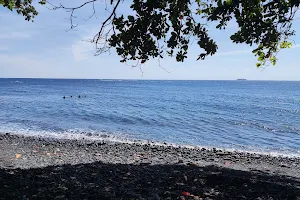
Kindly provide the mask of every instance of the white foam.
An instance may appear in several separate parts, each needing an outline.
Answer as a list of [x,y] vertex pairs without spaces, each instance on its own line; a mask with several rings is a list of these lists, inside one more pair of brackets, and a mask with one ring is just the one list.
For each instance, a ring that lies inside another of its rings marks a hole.
[[15,80],[17,81],[12,81],[9,83],[24,83],[21,81]]
[[95,131],[75,129],[71,130],[61,131],[51,131],[37,130],[34,128],[35,127],[26,129],[19,126],[15,124],[10,126],[6,124],[7,125],[1,125],[0,123],[0,133],[8,133],[25,136],[30,136],[44,138],[62,139],[79,140],[92,140],[90,141],[99,140],[104,140],[108,141],[117,142],[127,141],[128,136],[126,134],[120,133],[113,133],[101,131]]
[[87,132],[77,132],[72,131],[68,132],[69,131],[61,132],[41,131],[33,131],[19,130],[17,131],[0,131],[1,132],[8,132],[12,134],[26,136],[30,136],[42,138],[64,139],[71,140],[80,140],[101,141],[122,142],[126,142],[127,140],[126,138],[122,136],[109,134],[105,132],[99,132],[95,133]]

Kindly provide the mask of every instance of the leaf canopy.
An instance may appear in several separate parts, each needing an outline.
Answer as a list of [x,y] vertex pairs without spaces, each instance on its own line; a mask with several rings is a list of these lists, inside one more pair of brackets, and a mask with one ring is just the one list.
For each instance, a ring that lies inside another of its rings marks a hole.
[[[258,58],[257,67],[270,64],[275,65],[277,60],[276,55],[281,49],[290,48],[292,44],[288,39],[296,33],[292,28],[292,23],[299,8],[300,0],[190,0],[133,0],[130,7],[134,14],[118,13],[118,10],[123,6],[124,0],[111,0],[105,3],[110,4],[113,8],[108,18],[102,22],[102,25],[99,31],[91,41],[96,45],[97,55],[106,52],[113,48],[121,58],[120,62],[137,61],[140,65],[152,58],[164,58],[167,56],[174,56],[178,62],[183,62],[187,57],[189,48],[194,42],[199,48],[199,54],[197,59],[203,59],[216,53],[218,48],[216,42],[211,38],[207,27],[213,22],[216,24],[216,29],[225,29],[230,21],[236,22],[238,26],[238,30],[231,35],[230,39],[235,43],[243,43],[253,47],[253,52]],[[32,5],[32,0],[0,0],[0,4],[11,10],[16,10],[18,14],[22,14],[28,21],[33,19],[38,13]],[[64,9],[70,12],[71,28],[75,27],[73,24],[74,12],[78,9],[89,4],[93,4],[93,8],[95,13],[94,3],[101,0],[83,0],[82,4],[76,7],[66,7],[61,4],[57,6],[45,0],[40,0],[39,4],[47,4],[51,6],[53,10]]]

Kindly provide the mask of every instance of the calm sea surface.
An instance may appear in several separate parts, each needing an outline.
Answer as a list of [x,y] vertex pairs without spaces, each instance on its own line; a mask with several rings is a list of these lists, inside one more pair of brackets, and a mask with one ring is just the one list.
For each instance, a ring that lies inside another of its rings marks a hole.
[[40,135],[56,137],[66,136],[71,137],[82,137],[103,138],[115,140],[135,140],[163,142],[185,145],[192,145],[252,151],[261,151],[269,153],[300,156],[300,82],[245,81],[144,81],[122,80],[68,80],[46,79],[0,79],[0,132],[11,132],[29,135]]

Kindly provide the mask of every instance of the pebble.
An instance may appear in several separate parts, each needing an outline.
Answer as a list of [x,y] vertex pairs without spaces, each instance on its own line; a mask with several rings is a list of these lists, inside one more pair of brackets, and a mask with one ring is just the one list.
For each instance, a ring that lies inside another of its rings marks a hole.
[[281,164],[281,167],[287,168],[291,168],[289,166],[285,164]]
[[152,200],[161,200],[161,199],[157,193],[156,192],[152,198]]

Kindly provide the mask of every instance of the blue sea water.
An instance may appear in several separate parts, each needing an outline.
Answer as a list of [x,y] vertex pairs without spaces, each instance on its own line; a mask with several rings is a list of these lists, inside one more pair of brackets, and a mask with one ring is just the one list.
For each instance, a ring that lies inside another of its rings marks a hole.
[[102,138],[133,141],[149,141],[164,142],[182,145],[190,145],[231,149],[300,156],[300,82],[262,81],[159,81],[127,80],[81,80],[47,79],[0,79],[0,132],[10,132],[28,135],[47,135],[55,137],[64,136]]

